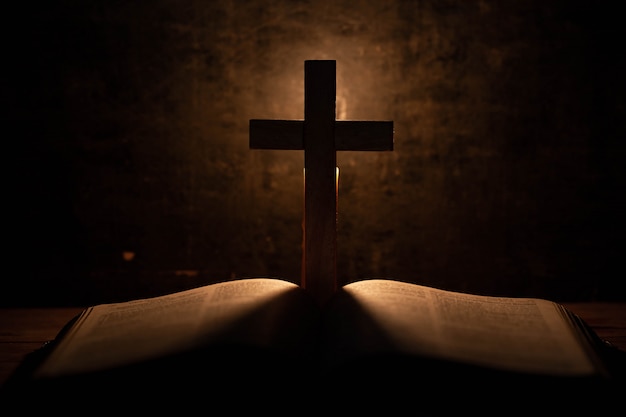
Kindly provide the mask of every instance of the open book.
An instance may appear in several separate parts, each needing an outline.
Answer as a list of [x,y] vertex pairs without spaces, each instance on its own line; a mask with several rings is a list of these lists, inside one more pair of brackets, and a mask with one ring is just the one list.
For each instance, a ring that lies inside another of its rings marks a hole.
[[327,403],[369,407],[374,399],[394,404],[411,404],[428,415],[480,408],[482,415],[497,411],[502,400],[516,401],[515,409],[526,407],[530,410],[550,400],[560,411],[587,398],[591,407],[607,405],[624,379],[615,373],[618,354],[595,336],[581,320],[557,303],[540,299],[495,297],[465,294],[391,280],[371,279],[345,285],[322,307],[304,289],[287,281],[262,277],[224,282],[157,297],[88,307],[62,330],[56,339],[40,350],[7,387],[8,397],[36,399],[46,395],[46,410],[58,400],[67,411],[67,398],[89,398],[102,406],[121,399],[159,407],[162,401],[186,398],[211,403],[248,401],[251,395],[261,396],[275,406],[279,398],[296,398],[309,403],[309,410]]

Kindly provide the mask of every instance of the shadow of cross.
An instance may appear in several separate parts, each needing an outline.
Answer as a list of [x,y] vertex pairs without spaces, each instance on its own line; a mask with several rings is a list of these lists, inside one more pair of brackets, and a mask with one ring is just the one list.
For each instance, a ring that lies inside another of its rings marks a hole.
[[319,303],[324,303],[337,288],[336,267],[337,197],[336,151],[347,150],[374,151],[393,151],[393,121],[336,121],[336,60],[306,60],[305,65],[304,120],[267,120],[251,119],[249,126],[249,148],[257,149],[304,150],[305,186],[303,253],[301,286],[307,288]]

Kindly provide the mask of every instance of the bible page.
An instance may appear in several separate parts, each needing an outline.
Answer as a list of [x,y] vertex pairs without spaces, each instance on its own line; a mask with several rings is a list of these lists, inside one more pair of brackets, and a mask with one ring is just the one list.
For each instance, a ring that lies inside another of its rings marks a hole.
[[[157,297],[124,302],[98,305],[85,310],[76,322],[54,348],[49,356],[36,373],[35,377],[48,377],[95,371],[128,364],[200,347],[219,339],[228,331],[228,337],[259,344],[270,344],[274,323],[269,320],[277,320],[280,315],[276,310],[286,305],[278,299],[298,299],[298,286],[289,282],[272,279],[255,278],[220,283]],[[253,316],[254,328],[243,328],[240,324],[238,334],[228,327],[233,323],[243,320],[248,316]]]
[[547,300],[528,298],[513,298],[484,296],[453,292],[396,281],[372,279],[345,285],[344,290],[376,326],[383,331],[386,343],[392,343],[394,349],[408,353],[426,355],[501,369],[560,375],[589,375],[595,372],[594,363],[557,304]]

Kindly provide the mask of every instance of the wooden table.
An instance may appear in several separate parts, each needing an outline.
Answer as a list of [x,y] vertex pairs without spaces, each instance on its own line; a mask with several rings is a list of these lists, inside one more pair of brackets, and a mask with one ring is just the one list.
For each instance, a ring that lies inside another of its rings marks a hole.
[[[81,308],[0,308],[0,387],[5,382],[28,353],[35,350],[54,337],[68,321],[82,310]],[[622,350],[626,351],[626,303],[561,303],[577,314],[593,328],[600,337]]]

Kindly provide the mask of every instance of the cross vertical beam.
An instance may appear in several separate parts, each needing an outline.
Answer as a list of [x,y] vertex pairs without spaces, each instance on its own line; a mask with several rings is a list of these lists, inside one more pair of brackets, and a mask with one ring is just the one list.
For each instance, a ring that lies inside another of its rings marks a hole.
[[335,133],[336,66],[335,61],[305,61],[304,141],[305,191],[304,239],[302,286],[310,290],[314,296],[324,299],[336,290],[336,256],[337,200]]

